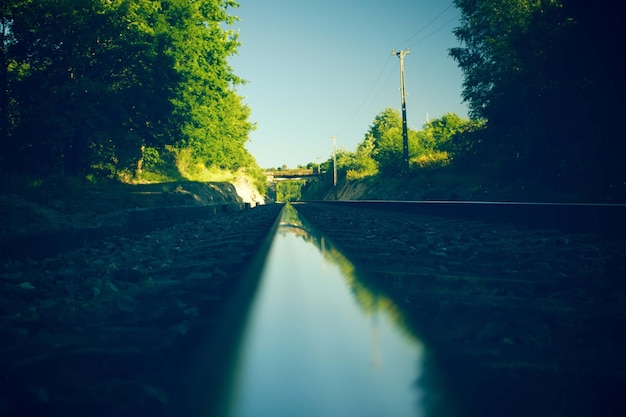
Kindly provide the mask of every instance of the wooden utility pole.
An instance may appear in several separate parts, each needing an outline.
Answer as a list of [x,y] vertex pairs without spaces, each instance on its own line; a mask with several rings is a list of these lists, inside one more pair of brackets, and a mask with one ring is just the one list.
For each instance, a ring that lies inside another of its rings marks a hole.
[[406,116],[406,98],[404,70],[404,56],[410,54],[410,50],[406,49],[405,51],[401,50],[397,52],[394,50],[392,51],[392,55],[397,55],[400,60],[401,91],[402,115],[402,123],[403,145],[403,155],[404,165],[403,169],[405,173],[408,173],[409,169],[408,135],[407,123]]
[[337,182],[337,176],[336,157],[336,136],[334,135],[330,137],[333,141],[333,186],[336,186]]

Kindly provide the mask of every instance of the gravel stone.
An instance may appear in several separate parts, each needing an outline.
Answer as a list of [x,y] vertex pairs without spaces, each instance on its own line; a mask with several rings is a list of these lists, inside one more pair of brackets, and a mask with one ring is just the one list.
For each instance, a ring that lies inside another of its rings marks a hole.
[[268,205],[246,210],[223,213],[208,219],[186,223],[144,234],[114,236],[50,258],[22,261],[6,259],[0,267],[0,416],[46,415],[51,416],[165,416],[170,411],[185,358],[190,355],[200,334],[211,336],[241,280],[275,222],[282,205]]
[[555,416],[626,415],[626,400],[623,395],[626,385],[626,327],[626,237],[609,240],[598,235],[566,233],[556,230],[533,229],[512,224],[492,223],[351,207],[309,203],[295,205],[305,221],[331,242],[353,263],[362,280],[369,287],[394,301],[405,320],[432,350],[439,366],[439,377],[465,406],[464,416]]

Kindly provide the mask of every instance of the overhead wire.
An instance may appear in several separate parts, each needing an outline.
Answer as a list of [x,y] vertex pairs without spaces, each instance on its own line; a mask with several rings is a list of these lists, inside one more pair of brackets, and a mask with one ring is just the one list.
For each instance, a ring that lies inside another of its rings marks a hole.
[[379,73],[376,79],[372,85],[368,92],[355,111],[355,113],[358,113],[365,104],[367,101],[372,92],[378,84],[379,81],[387,68],[389,64],[390,60],[385,60],[385,64]]
[[[391,77],[394,73],[397,67],[397,62],[394,67],[387,71],[387,69],[391,60],[387,59],[383,67],[379,73],[376,79],[372,84],[366,95],[359,105],[352,114],[348,123],[343,126],[337,133],[342,133],[349,129],[358,119],[364,109],[367,108],[366,104],[375,101],[386,87]],[[374,92],[384,74],[388,74],[385,80],[371,100],[370,99],[372,92]]]
[[416,36],[422,32],[427,28],[446,12],[455,4],[452,2],[443,10],[428,22],[415,32],[407,39],[405,41],[400,44],[403,45],[407,43]]
[[[388,59],[368,91],[364,98],[351,116],[350,121],[339,130],[336,132],[340,133],[344,132],[353,126],[358,119],[364,109],[367,108],[366,103],[376,101],[387,86],[391,77],[398,66],[398,61],[394,66],[393,70],[389,72],[385,80],[378,90],[375,96],[370,100],[368,100],[370,96],[375,89],[378,83],[388,67],[390,60]],[[405,45],[429,27],[454,6],[454,2],[451,3],[419,29],[400,44]],[[410,48],[424,41],[447,26],[452,22],[458,18],[460,14],[457,15],[426,35],[409,45]]]
[[387,77],[385,81],[377,93],[372,101],[374,101],[379,97],[391,78],[391,77],[396,71],[399,65],[398,61],[395,61],[395,64],[392,70]]
[[425,36],[419,39],[415,42],[408,46],[412,47],[422,42],[441,30],[457,19],[462,15],[458,14],[452,18],[444,23],[444,24],[440,26],[436,29]]
[[[407,46],[407,49],[412,48],[417,45],[423,42],[432,36],[446,27],[451,23],[457,20],[461,15],[461,13],[459,13],[441,25],[424,36],[423,36]],[[445,8],[425,25],[408,38],[407,41],[403,42],[403,45],[421,33],[434,22],[442,16],[455,4],[453,2]],[[428,112],[425,118],[428,119]]]

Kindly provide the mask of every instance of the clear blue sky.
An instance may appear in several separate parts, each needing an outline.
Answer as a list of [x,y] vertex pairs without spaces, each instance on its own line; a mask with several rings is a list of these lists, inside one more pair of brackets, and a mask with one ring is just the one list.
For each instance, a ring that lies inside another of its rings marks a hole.
[[236,74],[248,82],[237,89],[251,109],[251,121],[257,124],[257,129],[251,133],[247,147],[262,168],[278,167],[284,164],[290,167],[326,160],[332,155],[333,143],[331,136],[336,135],[337,148],[354,151],[377,115],[388,107],[401,109],[399,58],[391,51],[410,48],[410,54],[405,57],[405,82],[407,94],[407,120],[409,127],[420,130],[428,115],[431,120],[452,111],[467,118],[467,108],[461,98],[463,76],[455,61],[448,56],[448,49],[460,45],[451,31],[458,26],[459,11],[451,5],[452,0],[374,0],[370,1],[344,0],[293,1],[287,0],[239,0],[240,7],[229,11],[241,19],[234,27],[239,30],[242,44],[237,55],[229,60]]

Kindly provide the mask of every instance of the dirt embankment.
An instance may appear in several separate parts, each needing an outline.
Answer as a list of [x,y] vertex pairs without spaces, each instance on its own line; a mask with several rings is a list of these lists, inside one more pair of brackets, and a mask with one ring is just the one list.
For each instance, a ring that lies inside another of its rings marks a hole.
[[376,177],[370,177],[361,180],[345,181],[340,181],[336,189],[331,189],[324,198],[328,200],[406,200],[410,201],[427,200],[484,200],[490,197],[482,188],[470,188],[462,184],[447,184],[443,186],[430,183],[421,179],[383,179]]
[[482,184],[477,179],[442,176],[429,175],[411,178],[391,178],[369,177],[363,179],[348,181],[344,180],[339,182],[336,188],[329,190],[323,198],[327,200],[392,200],[415,201],[515,201],[538,202],[579,202],[587,200],[584,196],[534,189],[526,187],[522,184],[512,184],[502,185],[494,184],[488,185]]

